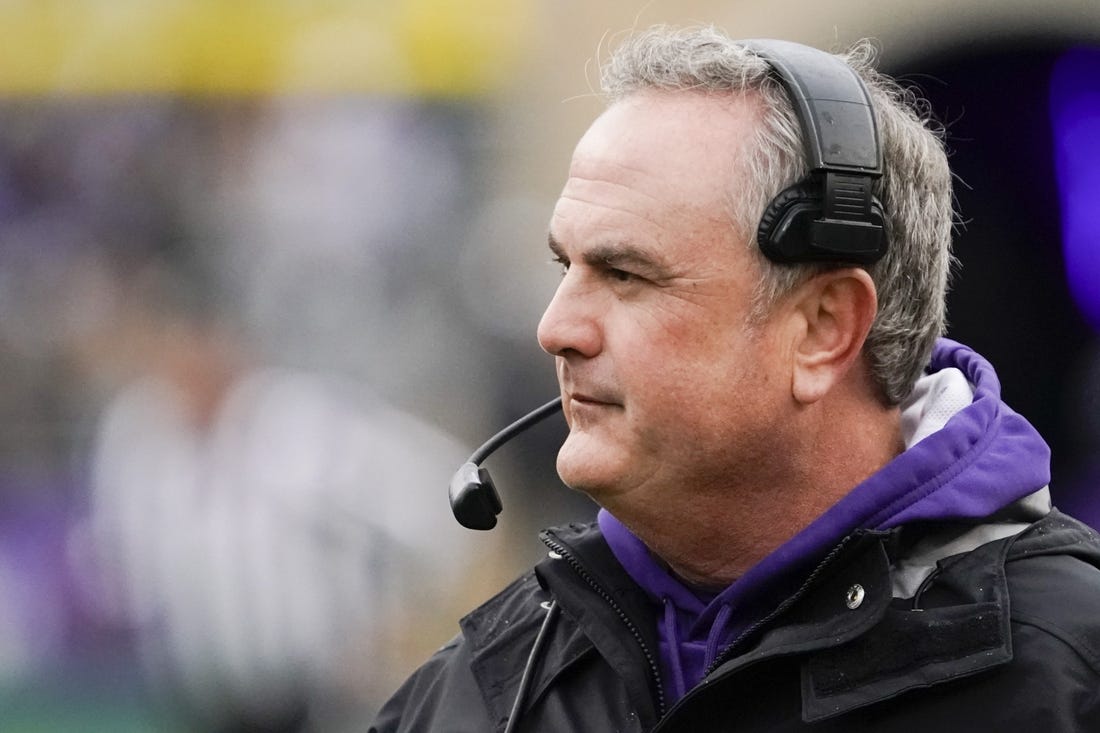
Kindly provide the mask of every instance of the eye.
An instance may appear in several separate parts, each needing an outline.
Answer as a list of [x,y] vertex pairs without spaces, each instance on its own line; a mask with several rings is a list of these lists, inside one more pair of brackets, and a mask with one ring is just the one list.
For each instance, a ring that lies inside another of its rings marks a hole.
[[616,268],[609,268],[608,273],[612,278],[620,282],[629,282],[637,278],[633,273],[632,273]]
[[551,258],[551,263],[555,264],[559,267],[561,276],[564,276],[568,272],[570,264],[567,258],[561,255],[557,255]]

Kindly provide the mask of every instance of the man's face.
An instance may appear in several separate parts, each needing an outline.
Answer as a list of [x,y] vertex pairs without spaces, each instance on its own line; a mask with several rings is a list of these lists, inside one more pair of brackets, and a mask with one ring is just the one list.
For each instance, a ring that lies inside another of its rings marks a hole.
[[643,93],[614,104],[592,126],[576,148],[568,178],[550,223],[550,247],[563,266],[563,279],[540,324],[537,335],[543,349],[554,355],[570,432],[557,458],[561,478],[613,511],[624,502],[666,499],[697,491],[721,491],[767,461],[769,453],[783,449],[777,442],[783,411],[791,408],[790,391],[778,366],[785,360],[771,320],[752,328],[746,323],[759,268],[732,227],[729,210],[743,171],[744,143],[755,123],[756,107],[752,100],[725,100],[694,93]]

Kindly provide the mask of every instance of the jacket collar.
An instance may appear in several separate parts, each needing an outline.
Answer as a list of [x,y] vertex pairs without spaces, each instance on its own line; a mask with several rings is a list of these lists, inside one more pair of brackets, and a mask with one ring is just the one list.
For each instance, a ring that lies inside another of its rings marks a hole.
[[902,605],[892,598],[891,566],[895,555],[909,543],[902,530],[887,532],[861,531],[852,535],[815,569],[807,583],[764,622],[758,634],[747,633],[729,649],[725,660],[671,710],[670,719],[679,707],[693,704],[698,696],[736,688],[735,676],[765,661],[797,655],[801,657],[802,718],[807,722],[815,722],[854,710],[914,688],[929,686],[1004,664],[1012,658],[1004,562],[1012,538],[1006,538],[954,559],[942,569],[940,578],[955,592],[950,603],[930,604],[922,597]]
[[[873,567],[856,560],[874,580],[866,595],[874,597],[867,617],[876,616],[874,623],[859,632],[852,641],[839,644],[819,634],[820,651],[809,655],[801,665],[803,719],[808,722],[821,720],[895,696],[907,690],[935,685],[1005,664],[1012,659],[1007,582],[1005,575],[1005,558],[1015,536],[988,543],[974,550],[940,561],[935,589],[908,599],[891,600],[891,579],[888,567],[884,574],[881,562]],[[857,579],[846,571],[822,586],[828,597],[837,593],[843,584]],[[822,623],[818,631],[828,631],[834,621]],[[899,535],[899,544],[905,544],[904,531]],[[859,625],[850,620],[845,626]],[[812,625],[805,626],[811,636]]]
[[540,583],[553,594],[565,613],[613,668],[620,671],[628,694],[643,723],[651,725],[664,713],[665,706],[657,655],[656,620],[646,594],[623,570],[596,525],[573,525],[545,530],[539,536],[550,550],[547,558],[536,566],[535,571]]

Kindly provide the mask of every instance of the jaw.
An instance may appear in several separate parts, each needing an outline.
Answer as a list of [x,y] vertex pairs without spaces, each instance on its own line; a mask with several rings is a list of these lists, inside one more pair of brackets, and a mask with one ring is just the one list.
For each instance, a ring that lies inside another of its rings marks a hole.
[[621,450],[615,443],[614,436],[606,426],[587,424],[574,416],[569,421],[570,430],[558,453],[556,464],[561,480],[572,488],[588,494],[599,502],[599,496],[614,492],[616,484],[623,480],[625,472],[629,469],[621,455]]

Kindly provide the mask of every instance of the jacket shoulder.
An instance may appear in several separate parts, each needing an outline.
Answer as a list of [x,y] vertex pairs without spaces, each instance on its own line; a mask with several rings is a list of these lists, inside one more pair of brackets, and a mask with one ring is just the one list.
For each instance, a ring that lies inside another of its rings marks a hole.
[[369,733],[417,733],[440,730],[467,731],[484,731],[492,729],[478,701],[477,689],[471,677],[463,672],[468,666],[465,641],[460,634],[446,644],[408,678],[405,682],[383,706],[369,729]]
[[1065,654],[1079,657],[1096,675],[1100,675],[1100,535],[1079,521],[1058,512],[1054,512],[1020,535],[1011,548],[1006,559],[1005,568],[1009,591],[1011,620],[1016,625],[1030,628],[1058,640]]

